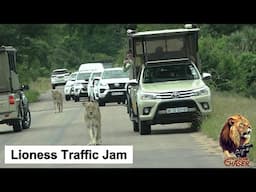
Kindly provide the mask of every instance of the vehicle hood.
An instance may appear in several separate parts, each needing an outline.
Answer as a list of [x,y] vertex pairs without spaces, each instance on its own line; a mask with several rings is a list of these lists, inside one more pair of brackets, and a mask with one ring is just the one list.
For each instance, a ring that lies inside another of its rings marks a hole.
[[88,81],[82,80],[78,80],[74,81],[75,85],[77,83],[81,83],[79,84],[84,83],[88,83]]
[[196,89],[204,87],[205,85],[203,81],[199,79],[200,80],[192,80],[178,81],[174,81],[162,82],[152,83],[142,84],[141,88],[143,92],[153,92],[157,93],[162,92],[179,91],[182,91]]
[[102,79],[101,81],[104,83],[109,83],[107,84],[116,83],[125,83],[129,82],[129,78],[115,78],[111,79]]

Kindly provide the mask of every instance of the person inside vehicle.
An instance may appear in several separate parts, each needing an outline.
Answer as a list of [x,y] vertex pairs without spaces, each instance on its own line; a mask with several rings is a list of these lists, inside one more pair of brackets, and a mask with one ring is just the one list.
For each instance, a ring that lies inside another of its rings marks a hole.
[[123,71],[126,71],[124,72],[128,71],[129,73],[129,77],[130,79],[134,78],[132,76],[132,67],[131,67],[134,63],[134,59],[132,53],[132,51],[130,50],[128,50],[125,58],[123,62]]
[[164,48],[160,46],[156,48],[155,51],[155,57],[161,59],[163,59],[165,54],[163,49]]

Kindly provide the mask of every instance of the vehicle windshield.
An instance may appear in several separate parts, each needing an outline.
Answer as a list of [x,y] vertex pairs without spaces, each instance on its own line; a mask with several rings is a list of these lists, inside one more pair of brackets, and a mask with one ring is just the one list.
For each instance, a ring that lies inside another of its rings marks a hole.
[[91,73],[78,73],[77,76],[77,80],[87,80],[88,81]]
[[92,79],[95,77],[100,77],[101,73],[102,72],[94,72],[92,75]]
[[191,64],[177,64],[179,65],[173,64],[167,64],[169,65],[153,66],[149,66],[146,68],[145,69],[143,75],[143,83],[161,82],[168,81],[188,80],[192,80],[199,79],[199,75],[197,71],[193,65]]
[[120,70],[105,70],[103,73],[103,74],[102,78],[104,79],[119,78],[128,78],[128,72],[124,72],[121,68]]
[[53,70],[52,75],[64,74],[69,72],[66,70],[56,70],[58,71],[54,71]]
[[69,77],[69,81],[74,81],[76,78],[77,73],[72,73]]

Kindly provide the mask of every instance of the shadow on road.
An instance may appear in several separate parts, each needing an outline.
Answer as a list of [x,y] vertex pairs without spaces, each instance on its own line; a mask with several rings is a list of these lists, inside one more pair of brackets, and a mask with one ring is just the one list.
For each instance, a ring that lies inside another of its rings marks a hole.
[[181,128],[174,129],[176,128],[171,128],[169,129],[161,129],[153,130],[152,129],[151,134],[172,134],[187,133],[191,133],[195,132],[193,129],[189,128],[179,129]]
[[1,130],[0,135],[9,134],[14,134],[19,132],[15,132],[12,130],[5,130],[7,131],[2,131]]

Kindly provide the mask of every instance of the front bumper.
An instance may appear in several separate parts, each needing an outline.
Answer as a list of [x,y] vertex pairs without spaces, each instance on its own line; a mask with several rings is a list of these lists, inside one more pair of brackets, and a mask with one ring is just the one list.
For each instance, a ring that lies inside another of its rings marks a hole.
[[141,121],[148,121],[152,124],[168,124],[172,123],[191,122],[196,119],[198,119],[199,115],[205,116],[212,111],[211,98],[208,96],[197,96],[199,97],[194,97],[183,99],[164,99],[140,100],[138,107],[139,113],[139,117]]
[[101,92],[104,92],[99,94],[100,98],[100,100],[106,103],[109,102],[121,102],[125,100],[126,100],[126,90],[124,89],[121,90],[106,90],[102,91],[101,89]]

